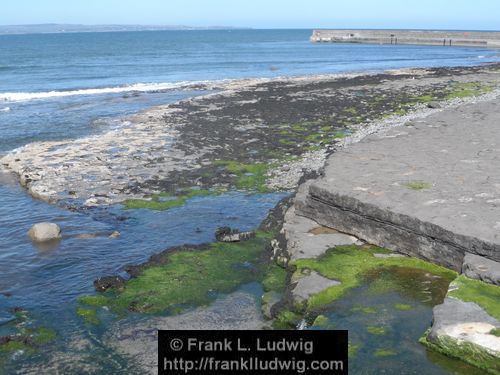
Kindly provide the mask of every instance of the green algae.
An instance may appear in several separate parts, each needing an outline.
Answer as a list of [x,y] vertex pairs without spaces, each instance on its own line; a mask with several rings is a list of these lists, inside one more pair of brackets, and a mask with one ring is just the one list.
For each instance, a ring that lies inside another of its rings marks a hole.
[[299,323],[302,319],[302,316],[290,310],[281,310],[273,322],[273,327],[277,329],[288,330],[295,329]]
[[40,327],[35,330],[35,331],[33,335],[33,342],[37,345],[43,345],[51,342],[55,340],[57,336],[57,332],[54,330],[50,328],[44,327]]
[[130,199],[123,202],[124,207],[127,209],[147,209],[161,211],[171,209],[171,208],[183,206],[190,198],[206,196],[219,193],[207,190],[192,190],[179,195],[173,195],[169,193],[162,193],[153,195],[150,200],[142,199]]
[[500,319],[500,287],[477,280],[470,279],[463,275],[459,275],[450,286],[450,291],[447,296],[456,298],[466,302],[474,302],[484,309],[488,314],[497,319]]
[[381,336],[386,334],[387,332],[385,327],[373,326],[368,326],[367,328],[367,332],[371,334],[378,335],[380,335]]
[[272,237],[273,233],[258,231],[255,238],[246,241],[235,243],[224,243],[218,242],[207,245],[207,249],[199,250],[189,250],[173,252],[165,255],[165,262],[144,269],[141,274],[127,282],[122,291],[117,291],[96,297],[80,297],[78,301],[82,304],[89,303],[90,306],[107,306],[113,311],[119,313],[130,311],[149,313],[154,313],[167,310],[172,313],[177,313],[183,310],[183,306],[201,305],[210,302],[217,293],[226,293],[235,289],[241,284],[258,279],[259,257],[268,242]]
[[359,345],[349,342],[348,345],[348,357],[349,359],[353,359],[356,357],[359,350]]
[[286,286],[287,272],[285,269],[273,263],[267,267],[267,268],[262,281],[262,286],[265,292],[269,292],[270,291],[283,292]]
[[430,189],[432,186],[432,184],[428,182],[424,181],[419,181],[415,180],[417,181],[411,181],[404,184],[404,186],[412,190],[419,191],[427,189]]
[[449,87],[449,91],[445,98],[448,99],[464,98],[481,95],[492,91],[495,87],[479,82],[455,82]]
[[327,278],[340,281],[340,285],[333,286],[311,297],[307,304],[307,310],[313,310],[329,304],[340,298],[349,290],[361,285],[367,273],[380,268],[394,267],[398,268],[403,267],[416,269],[426,271],[430,273],[444,278],[450,281],[456,277],[457,273],[445,268],[416,258],[406,257],[401,257],[377,258],[372,254],[379,253],[388,253],[386,249],[376,247],[366,248],[354,245],[348,246],[339,246],[328,250],[324,255],[317,259],[305,259],[297,260],[290,263],[297,268],[294,274],[294,278],[300,277],[303,269],[309,269],[314,270]]
[[319,327],[324,329],[331,328],[332,324],[329,319],[329,318],[323,315],[318,315],[315,319],[312,325],[314,327]]
[[412,306],[408,304],[399,303],[395,303],[393,307],[397,310],[402,311],[408,311],[412,309]]
[[397,352],[393,350],[389,349],[378,349],[373,353],[375,357],[381,358],[395,356],[397,355]]
[[82,318],[87,324],[98,325],[100,324],[100,320],[97,316],[97,311],[94,309],[89,309],[78,307],[76,310],[76,314]]
[[269,170],[274,166],[268,163],[259,163],[247,164],[236,161],[220,160],[214,162],[214,165],[222,167],[229,173],[236,175],[235,188],[243,190],[255,191],[263,193],[270,192],[270,190],[266,185]]
[[364,314],[374,314],[378,311],[375,308],[371,307],[356,306],[352,308],[351,311],[355,313],[360,312]]
[[497,357],[478,346],[465,341],[459,341],[447,336],[441,336],[432,341],[428,340],[427,338],[429,331],[428,331],[418,340],[421,344],[432,350],[450,357],[458,359],[477,367],[491,374],[500,375],[500,362]]

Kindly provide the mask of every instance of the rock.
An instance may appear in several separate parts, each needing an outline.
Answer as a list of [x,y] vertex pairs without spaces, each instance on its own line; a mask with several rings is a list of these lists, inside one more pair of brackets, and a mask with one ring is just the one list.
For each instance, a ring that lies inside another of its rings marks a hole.
[[119,231],[115,231],[109,235],[109,238],[114,239],[118,238],[122,235],[121,234]]
[[262,296],[262,303],[261,307],[262,313],[265,318],[269,320],[273,318],[273,308],[281,299],[281,295],[275,291],[271,291],[266,293]]
[[255,237],[255,232],[240,232],[236,229],[232,229],[229,227],[222,227],[216,230],[215,236],[217,241],[222,242],[239,242],[248,240]]
[[97,292],[104,292],[110,289],[119,289],[123,288],[124,285],[126,280],[123,278],[119,276],[109,276],[105,277],[99,278],[94,281],[94,286]]
[[94,239],[98,237],[98,235],[94,233],[86,233],[82,234],[78,234],[76,238],[84,240]]
[[307,300],[312,296],[328,288],[342,284],[338,281],[329,279],[322,276],[313,270],[309,275],[300,278],[297,282],[295,287],[292,292],[295,302],[301,302]]
[[52,223],[39,223],[32,226],[32,228],[28,231],[28,235],[33,241],[38,242],[46,242],[56,240],[61,238],[61,231],[60,227],[56,224]]
[[440,103],[435,101],[432,101],[427,104],[427,107],[433,109],[437,109],[442,108],[441,104]]
[[464,262],[462,266],[462,273],[466,276],[473,279],[481,280],[481,281],[496,285],[500,285],[500,263],[491,260],[474,254],[467,253],[464,258]]

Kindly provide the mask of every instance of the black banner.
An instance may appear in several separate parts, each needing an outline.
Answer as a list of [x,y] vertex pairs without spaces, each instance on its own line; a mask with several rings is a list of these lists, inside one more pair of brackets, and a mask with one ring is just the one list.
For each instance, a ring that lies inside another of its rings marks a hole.
[[316,375],[331,374],[348,374],[348,331],[335,331],[311,330],[309,331],[159,331],[158,368],[160,374],[191,374],[195,375],[246,374],[260,375],[267,374],[312,374]]

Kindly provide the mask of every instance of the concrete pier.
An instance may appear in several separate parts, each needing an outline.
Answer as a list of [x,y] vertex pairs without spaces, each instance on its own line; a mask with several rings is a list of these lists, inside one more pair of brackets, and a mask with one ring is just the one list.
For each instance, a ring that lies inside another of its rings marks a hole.
[[311,42],[318,43],[322,42],[333,43],[356,43],[404,45],[424,45],[447,46],[479,47],[500,48],[500,32],[456,31],[409,30],[314,30],[311,38]]

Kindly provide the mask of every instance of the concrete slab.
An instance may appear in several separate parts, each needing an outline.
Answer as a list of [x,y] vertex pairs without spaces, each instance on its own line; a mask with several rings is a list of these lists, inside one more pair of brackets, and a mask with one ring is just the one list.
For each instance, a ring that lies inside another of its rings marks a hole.
[[334,154],[328,160],[324,176],[310,185],[305,199],[298,199],[296,203],[297,212],[319,223],[356,236],[374,244],[409,255],[417,256],[460,271],[465,253],[476,254],[496,262],[500,262],[500,99],[461,106],[457,108],[443,111],[403,127],[395,128],[384,133],[368,137],[364,141]]

